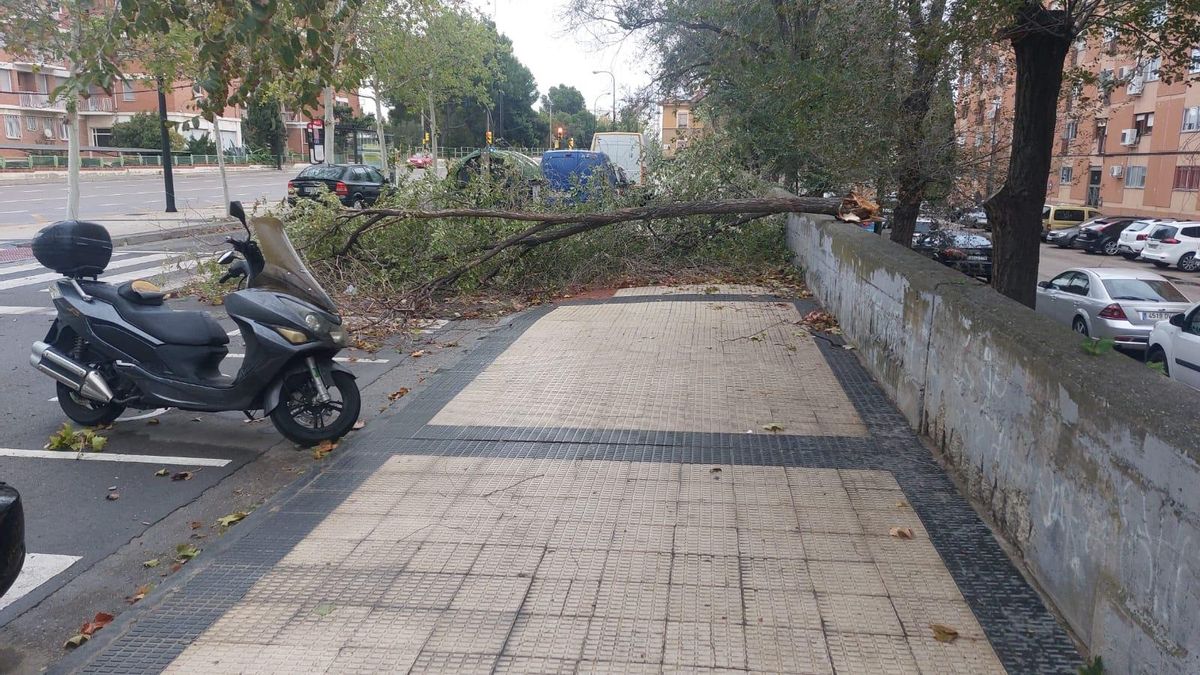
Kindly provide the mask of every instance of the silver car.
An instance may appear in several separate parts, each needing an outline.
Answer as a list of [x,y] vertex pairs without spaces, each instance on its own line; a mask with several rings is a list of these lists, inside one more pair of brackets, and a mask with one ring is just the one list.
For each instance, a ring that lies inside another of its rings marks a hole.
[[1036,299],[1036,310],[1086,336],[1113,339],[1117,346],[1130,350],[1144,351],[1155,323],[1182,312],[1190,306],[1190,302],[1170,281],[1153,272],[1116,268],[1075,268],[1063,272],[1049,281],[1039,282]]

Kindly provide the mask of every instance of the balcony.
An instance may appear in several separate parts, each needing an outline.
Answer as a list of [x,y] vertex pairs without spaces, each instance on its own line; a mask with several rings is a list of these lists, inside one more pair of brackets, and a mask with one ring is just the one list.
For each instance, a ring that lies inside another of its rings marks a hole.
[[18,104],[23,107],[27,107],[41,109],[63,111],[66,109],[65,101],[61,100],[52,100],[48,94],[38,93],[20,92],[18,95]]
[[95,112],[112,113],[115,109],[114,98],[107,96],[92,96],[88,98],[80,100],[78,109],[80,113]]

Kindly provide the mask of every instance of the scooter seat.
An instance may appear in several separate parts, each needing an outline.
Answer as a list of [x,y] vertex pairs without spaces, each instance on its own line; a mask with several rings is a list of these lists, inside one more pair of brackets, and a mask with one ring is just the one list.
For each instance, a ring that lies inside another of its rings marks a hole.
[[228,344],[229,339],[223,328],[205,311],[173,310],[162,301],[155,305],[134,303],[120,292],[120,288],[101,282],[82,282],[86,292],[114,306],[121,317],[140,330],[167,344],[190,346],[218,346]]

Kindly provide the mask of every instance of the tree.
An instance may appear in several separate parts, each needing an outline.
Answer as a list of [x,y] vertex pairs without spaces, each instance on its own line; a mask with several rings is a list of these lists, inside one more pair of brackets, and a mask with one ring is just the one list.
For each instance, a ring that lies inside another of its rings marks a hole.
[[1037,275],[1040,252],[1041,211],[1046,198],[1066,56],[1078,39],[1101,41],[1143,63],[1152,56],[1163,59],[1159,77],[1166,82],[1187,78],[1192,64],[1192,49],[1200,40],[1200,15],[1189,2],[1170,10],[1164,0],[1065,0],[1050,2],[1039,0],[973,0],[961,5],[959,24],[971,40],[997,39],[1011,46],[1015,62],[1015,104],[1010,158],[1004,183],[984,204],[993,232],[995,274],[992,285],[1002,293],[1032,308],[1035,304]]
[[244,134],[247,145],[256,150],[268,152],[275,160],[277,168],[281,168],[281,158],[285,151],[286,139],[286,128],[283,123],[281,107],[278,101],[270,98],[257,98],[251,100],[246,107],[246,116],[244,122]]
[[217,154],[217,148],[215,143],[207,133],[187,139],[185,146],[184,151],[191,155],[213,156]]
[[542,97],[542,108],[546,109],[548,105],[552,105],[553,110],[568,115],[573,115],[586,110],[586,105],[584,96],[577,88],[563,84],[551,86],[546,95]]
[[[155,148],[161,147],[161,134],[160,121],[157,114],[145,113],[137,113],[129,121],[115,123],[112,127],[112,139],[114,146],[125,148],[137,148],[159,152]],[[177,151],[183,149],[185,141],[173,125],[168,125],[172,149]]]

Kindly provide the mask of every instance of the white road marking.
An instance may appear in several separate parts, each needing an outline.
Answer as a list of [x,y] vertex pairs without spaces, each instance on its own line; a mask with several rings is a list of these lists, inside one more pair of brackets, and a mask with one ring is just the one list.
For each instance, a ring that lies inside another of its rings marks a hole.
[[[349,363],[378,364],[384,364],[389,363],[389,359],[374,359],[364,358],[342,357],[334,357],[334,362]],[[244,358],[246,354],[240,353],[230,353],[225,356],[228,358]]]
[[[164,276],[191,270],[199,264],[195,259],[176,262],[170,262],[168,267],[137,270],[132,272],[110,276],[102,276],[99,280],[114,285],[141,279],[150,279],[160,275]],[[163,286],[159,289],[166,291],[172,290],[180,284]],[[41,289],[41,292],[48,292],[48,289]]]
[[119,417],[116,421],[116,423],[138,421],[153,418],[168,412],[169,408],[158,408],[151,411],[135,415]]
[[0,457],[76,460],[137,463],[188,466],[199,466],[222,467],[228,465],[231,460],[214,458],[144,455],[97,452],[80,453],[71,451],[31,450],[4,448],[0,448]]
[[51,315],[56,314],[56,310],[51,308],[37,307],[5,306],[0,306],[0,315]]
[[68,568],[80,559],[80,556],[50,554],[28,553],[25,557],[21,573],[10,588],[0,599],[0,610],[12,604]]
[[[31,262],[17,265],[5,266],[0,264],[0,275],[7,275],[15,273],[34,270],[45,269],[39,262]],[[118,255],[151,254],[164,254],[169,255],[169,253],[161,251],[140,251],[122,250],[114,254]],[[110,263],[111,267],[120,261],[114,261]]]
[[[25,286],[49,282],[62,278],[61,274],[54,272],[45,273],[0,281],[0,290],[5,290]],[[116,269],[157,262],[171,257],[171,254],[156,254],[119,260],[110,263],[107,270]],[[101,281],[112,281],[112,278],[101,275]]]

